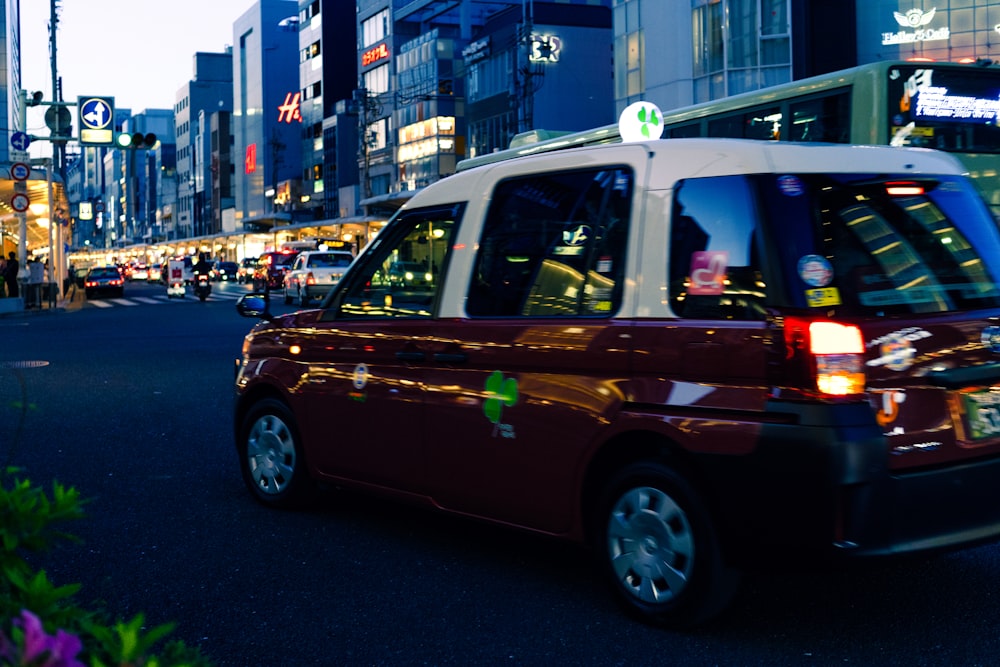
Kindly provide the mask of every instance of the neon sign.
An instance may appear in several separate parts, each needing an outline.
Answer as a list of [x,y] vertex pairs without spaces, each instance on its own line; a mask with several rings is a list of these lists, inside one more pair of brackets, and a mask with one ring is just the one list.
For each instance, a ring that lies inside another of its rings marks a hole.
[[287,93],[283,104],[278,106],[279,113],[278,120],[279,123],[283,121],[290,124],[294,121],[302,122],[300,104],[301,93]]
[[548,62],[555,63],[559,61],[561,50],[561,40],[557,37],[553,35],[548,35],[532,34],[531,39],[531,50],[529,59],[534,62]]
[[389,51],[386,43],[382,43],[366,51],[362,55],[362,66],[364,67],[389,58]]
[[245,173],[250,175],[256,171],[256,144],[249,144],[246,149],[244,161]]
[[[950,29],[946,27],[938,29],[924,28],[934,19],[936,12],[936,7],[926,12],[919,9],[912,9],[904,13],[894,12],[894,18],[902,29],[897,32],[883,32],[882,45],[896,45],[932,41],[944,41],[950,39]],[[912,27],[913,31],[904,30]]]

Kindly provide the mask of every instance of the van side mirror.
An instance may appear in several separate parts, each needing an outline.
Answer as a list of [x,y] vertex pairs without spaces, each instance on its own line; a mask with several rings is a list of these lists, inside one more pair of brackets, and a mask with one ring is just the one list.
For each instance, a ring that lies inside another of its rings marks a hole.
[[262,319],[268,321],[272,321],[273,317],[269,311],[269,301],[266,295],[257,293],[251,293],[243,296],[238,299],[235,305],[237,312],[244,317],[250,317]]

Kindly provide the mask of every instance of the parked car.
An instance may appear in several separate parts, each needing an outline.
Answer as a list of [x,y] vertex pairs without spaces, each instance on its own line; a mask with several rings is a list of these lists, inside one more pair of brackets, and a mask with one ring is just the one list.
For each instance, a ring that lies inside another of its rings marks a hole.
[[[717,139],[640,140],[633,143],[483,156],[414,195],[355,261],[320,309],[273,315],[260,294],[242,296],[237,309],[263,319],[245,338],[236,381],[235,429],[240,471],[254,498],[269,506],[289,506],[307,499],[315,481],[377,491],[455,513],[593,545],[603,576],[627,611],[665,626],[691,626],[725,609],[745,568],[877,557],[994,542],[1000,531],[1000,235],[988,207],[960,164],[945,153],[902,148]],[[430,269],[424,286],[399,290],[389,278],[398,257]]]
[[280,251],[264,252],[257,260],[252,277],[253,290],[258,291],[283,289],[284,275],[291,266],[298,254],[298,251],[287,251]]
[[239,266],[236,262],[226,261],[215,261],[210,274],[213,281],[232,282],[236,282],[238,274]]
[[298,255],[283,279],[284,302],[289,305],[294,298],[300,306],[307,307],[313,299],[322,299],[340,279],[353,260],[353,255],[346,251],[305,251]]
[[108,295],[120,297],[124,296],[124,277],[120,269],[115,266],[106,266],[104,267],[94,267],[89,270],[84,280],[85,295],[89,299],[104,295]]

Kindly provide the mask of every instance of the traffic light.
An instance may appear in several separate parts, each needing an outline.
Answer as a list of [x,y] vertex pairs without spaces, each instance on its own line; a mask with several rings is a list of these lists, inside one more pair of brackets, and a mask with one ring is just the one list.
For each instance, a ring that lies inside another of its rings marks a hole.
[[132,134],[124,133],[117,134],[116,141],[119,148],[128,149],[145,150],[153,148],[157,143],[157,136],[153,133],[147,133],[137,132]]

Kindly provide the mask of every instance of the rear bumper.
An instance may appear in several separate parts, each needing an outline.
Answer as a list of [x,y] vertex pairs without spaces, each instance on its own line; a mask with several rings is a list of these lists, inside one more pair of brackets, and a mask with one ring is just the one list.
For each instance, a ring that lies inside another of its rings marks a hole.
[[708,484],[728,552],[735,561],[765,564],[806,555],[835,559],[884,556],[961,547],[1000,539],[1000,458],[996,457],[916,472],[901,473],[888,470],[888,446],[867,405],[809,406],[775,404],[772,408],[783,416],[782,423],[764,425],[758,450],[747,456],[704,458]]
[[303,288],[309,298],[318,299],[324,298],[332,289],[334,285],[317,284],[312,285],[307,285]]

